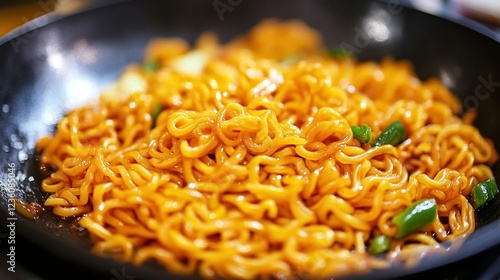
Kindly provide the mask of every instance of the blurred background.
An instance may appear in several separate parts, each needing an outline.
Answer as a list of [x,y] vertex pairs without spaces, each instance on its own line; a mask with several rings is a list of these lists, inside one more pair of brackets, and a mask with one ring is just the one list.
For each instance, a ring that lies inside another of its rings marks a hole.
[[[500,43],[500,0],[390,0],[396,3],[400,2],[414,7],[428,13],[463,22],[467,22],[467,25],[474,25],[486,29],[492,30],[499,35],[495,37]],[[0,37],[28,23],[49,13],[55,12],[61,14],[72,13],[93,4],[116,0],[0,0]],[[497,260],[489,267],[493,268],[498,267],[498,251],[493,251],[478,259],[486,266],[470,267],[465,263],[464,269],[472,271],[473,273],[478,271],[473,269],[485,267],[491,264],[493,260]],[[20,272],[16,275],[30,275],[25,279],[42,280],[29,271],[20,266],[16,267]],[[464,264],[464,262],[453,265],[453,269],[459,270]],[[444,280],[456,280],[457,278],[448,277],[446,274]],[[0,273],[0,279],[6,280]]]
[[[410,5],[425,12],[457,20],[462,20],[473,21],[497,32],[500,38],[500,0],[393,0]],[[101,2],[107,0],[0,0],[0,36],[4,35],[17,27],[45,14],[55,11],[59,13],[70,13],[98,1]]]
[[92,0],[0,0],[0,36],[2,36],[16,28],[32,20],[51,12],[70,13],[88,5],[96,1]]

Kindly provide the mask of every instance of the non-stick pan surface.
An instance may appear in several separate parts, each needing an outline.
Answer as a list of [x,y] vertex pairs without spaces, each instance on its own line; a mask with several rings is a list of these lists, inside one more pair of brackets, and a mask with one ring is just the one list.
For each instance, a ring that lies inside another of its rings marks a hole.
[[[152,263],[137,267],[94,256],[89,252],[90,244],[86,234],[78,224],[60,220],[46,213],[36,220],[28,220],[16,214],[11,215],[8,208],[8,198],[13,193],[22,200],[43,203],[44,194],[39,189],[40,180],[33,149],[38,138],[54,131],[56,122],[70,109],[97,97],[99,90],[118,76],[126,64],[140,61],[145,46],[151,38],[159,36],[180,36],[192,42],[204,30],[215,30],[224,42],[246,31],[261,19],[271,17],[284,19],[299,18],[320,31],[329,45],[343,45],[352,50],[360,60],[379,60],[386,56],[412,61],[420,78],[438,77],[463,100],[465,108],[478,110],[477,125],[483,134],[495,142],[496,148],[500,150],[500,45],[493,33],[481,32],[459,24],[402,6],[398,0],[384,1],[291,1],[287,0],[271,1],[199,1],[184,1],[116,1],[68,16],[48,15],[27,24],[0,40],[0,226],[0,237],[3,259],[10,250],[9,238],[13,233],[15,241],[16,260],[33,259],[48,270],[62,270],[66,267],[73,269],[66,276],[71,279],[90,274],[102,279],[174,279],[163,268]],[[396,266],[389,270],[375,272],[366,279],[386,279],[405,276],[455,263],[498,247],[500,243],[500,200],[498,196],[478,213],[478,230],[459,248],[451,247],[447,255],[431,254],[424,257],[420,265],[410,270]],[[500,178],[500,168],[498,164],[494,167],[494,174]],[[9,178],[14,178],[14,189],[8,187]],[[0,266],[4,274],[6,262],[2,259]],[[6,226],[14,221],[15,229]],[[222,9],[220,3],[230,5]]]

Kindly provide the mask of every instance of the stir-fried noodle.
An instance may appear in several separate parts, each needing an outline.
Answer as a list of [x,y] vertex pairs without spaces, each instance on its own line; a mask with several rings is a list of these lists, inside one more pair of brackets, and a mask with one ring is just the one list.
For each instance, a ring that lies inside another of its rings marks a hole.
[[[336,56],[327,50],[320,34],[300,21],[265,20],[244,35],[222,45],[213,32],[203,33],[193,46],[179,38],[160,38],[152,40],[145,52],[144,64],[134,64],[127,67],[117,82],[105,90],[97,102],[73,109],[59,121],[55,135],[39,140],[40,168],[51,173],[42,182],[42,190],[50,194],[44,204],[60,217],[81,217],[80,224],[90,232],[94,253],[137,264],[155,260],[176,275],[197,273],[207,278],[285,278],[297,275],[326,278],[390,265],[390,257],[376,256],[367,252],[375,237],[384,236],[389,243],[388,253],[409,251],[469,234],[475,230],[475,210],[470,201],[471,190],[478,183],[494,177],[490,167],[498,158],[491,141],[484,138],[472,124],[474,112],[461,116],[461,102],[437,79],[419,80],[410,63],[391,59],[362,62],[347,54]],[[399,227],[393,217],[423,198],[435,200],[437,216],[430,222],[402,237],[397,237]],[[405,137],[401,143],[375,145],[354,137],[352,127],[366,125],[371,129],[372,141],[394,121],[399,121],[405,129]]]

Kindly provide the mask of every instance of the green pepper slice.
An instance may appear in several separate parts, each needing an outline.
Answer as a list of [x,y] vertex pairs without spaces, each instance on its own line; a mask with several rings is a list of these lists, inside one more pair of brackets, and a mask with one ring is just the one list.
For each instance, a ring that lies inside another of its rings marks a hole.
[[372,239],[372,240],[368,248],[368,253],[372,255],[378,255],[386,252],[389,251],[391,243],[391,239],[388,237],[384,235],[380,235]]
[[495,197],[499,192],[499,190],[496,183],[495,178],[492,178],[488,180],[480,183],[476,184],[472,190],[472,192],[471,197],[473,206],[476,210],[487,202]]
[[335,46],[328,49],[328,54],[334,58],[339,59],[347,59],[352,57],[353,55],[353,53],[345,48],[341,46]]
[[389,144],[395,146],[399,144],[406,139],[406,131],[404,125],[398,120],[397,120],[393,122],[383,130],[381,134],[376,138],[372,144],[372,146],[379,146]]
[[393,217],[392,222],[398,226],[398,230],[396,234],[396,238],[400,239],[414,232],[422,229],[430,225],[437,217],[437,204],[434,198],[429,199],[423,199],[416,202],[408,207],[404,210]]
[[159,70],[160,66],[159,62],[154,60],[146,60],[142,63],[142,67],[146,72],[150,73],[154,73]]
[[152,116],[152,127],[153,129],[156,125],[156,121],[159,115],[163,109],[163,104],[160,102],[158,102],[153,109]]
[[365,124],[362,124],[361,127],[357,126],[351,126],[351,130],[352,128],[354,138],[356,138],[359,142],[364,143],[369,143],[371,140],[372,136],[371,127]]

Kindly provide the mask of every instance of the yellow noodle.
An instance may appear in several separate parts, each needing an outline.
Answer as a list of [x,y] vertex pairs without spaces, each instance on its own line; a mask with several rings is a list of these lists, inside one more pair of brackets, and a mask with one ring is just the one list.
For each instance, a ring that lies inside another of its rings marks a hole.
[[[152,73],[135,64],[125,68],[119,79],[94,103],[73,109],[59,121],[55,134],[39,140],[40,168],[46,176],[40,187],[49,194],[44,204],[60,217],[81,217],[80,223],[90,234],[94,253],[139,265],[153,259],[173,273],[185,275],[197,273],[206,278],[250,279],[327,278],[385,268],[399,261],[414,266],[425,250],[439,246],[440,242],[463,238],[476,230],[475,211],[468,199],[473,186],[492,177],[491,165],[499,158],[490,139],[484,138],[472,124],[475,114],[470,112],[460,118],[460,101],[437,79],[419,80],[409,62],[386,58],[381,61],[357,61],[354,57],[338,59],[329,55],[319,33],[298,20],[280,21],[270,19],[259,23],[247,33],[221,45],[213,32],[202,33],[194,46],[179,38],[154,38],[146,48],[144,59],[158,61],[160,68]],[[439,218],[426,228],[395,240],[397,227],[390,219],[416,201],[431,197],[437,201]],[[398,146],[385,145],[374,147],[354,139],[351,126],[368,124],[376,137],[394,120],[401,120],[407,131],[407,139]],[[373,257],[366,251],[373,237],[382,234],[392,238],[391,249],[385,257]],[[153,126],[153,110],[159,103],[163,107]]]

